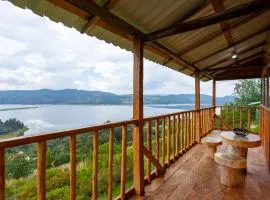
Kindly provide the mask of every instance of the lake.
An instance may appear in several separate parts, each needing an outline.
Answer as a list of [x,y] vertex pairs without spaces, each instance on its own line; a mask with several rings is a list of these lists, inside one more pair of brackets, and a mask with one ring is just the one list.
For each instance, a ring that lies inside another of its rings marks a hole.
[[[116,121],[127,120],[132,118],[132,105],[0,105],[0,118],[2,121],[11,118],[15,118],[23,122],[29,129],[25,134],[35,134],[44,132],[48,132],[60,130],[73,128],[77,128],[94,124],[103,123],[108,120],[112,121]],[[148,116],[159,115],[169,113],[178,112],[184,110],[189,110],[194,108],[194,104],[171,104],[167,105],[144,105],[144,117]],[[30,108],[28,109],[24,109],[2,110],[5,109],[9,109],[12,108]]]

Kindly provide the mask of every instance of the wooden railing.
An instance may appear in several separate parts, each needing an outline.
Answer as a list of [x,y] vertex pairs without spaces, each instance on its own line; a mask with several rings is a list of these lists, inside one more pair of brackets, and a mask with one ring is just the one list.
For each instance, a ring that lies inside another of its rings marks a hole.
[[124,200],[126,193],[131,192],[125,188],[126,182],[126,170],[127,136],[127,127],[132,126],[137,124],[137,120],[130,120],[126,121],[99,125],[83,128],[77,129],[44,134],[27,136],[18,137],[2,140],[0,142],[0,200],[5,200],[5,150],[9,148],[23,145],[37,143],[37,198],[40,200],[46,200],[46,161],[47,141],[55,139],[65,137],[69,137],[70,165],[70,200],[76,200],[76,168],[77,164],[76,159],[76,136],[82,134],[87,133],[92,135],[92,199],[97,199],[98,195],[98,175],[99,169],[98,165],[99,147],[99,134],[101,131],[108,130],[109,137],[108,182],[108,199],[112,199],[112,188],[113,156],[114,144],[113,140],[114,136],[114,129],[118,127],[122,127],[122,140],[121,173],[121,181],[120,198]]
[[206,135],[210,132],[215,129],[215,112],[216,108],[215,107],[212,107],[208,108],[204,108],[199,110],[200,114],[200,137],[202,137]]
[[[108,156],[108,182],[107,199],[113,199],[113,184],[114,138],[115,130],[121,128],[121,164],[120,193],[118,199],[124,199],[134,194],[135,190],[134,187],[126,188],[127,178],[132,178],[127,176],[126,172],[127,162],[127,152],[129,144],[133,142],[128,140],[128,134],[133,134],[133,127],[138,125],[138,120],[129,120],[120,122],[104,124],[77,129],[43,134],[18,137],[2,140],[0,142],[0,200],[5,200],[5,151],[10,148],[30,144],[37,144],[37,196],[39,200],[46,200],[46,162],[47,142],[58,138],[69,137],[69,151],[70,161],[69,165],[70,183],[70,200],[76,199],[76,174],[77,170],[76,147],[76,140],[79,134],[87,134],[91,135],[92,147],[92,199],[98,199],[99,159],[99,148],[100,144],[99,139],[100,134],[105,132],[109,134],[108,141],[109,145]],[[145,184],[149,183],[157,176],[164,173],[166,168],[170,165],[193,146],[204,136],[215,128],[215,107],[210,107],[197,110],[193,110],[151,117],[144,118],[144,144],[143,151],[145,158]]]
[[258,133],[259,127],[259,107],[253,106],[218,106],[220,107],[216,107],[216,116],[215,121],[216,129],[225,130],[231,130],[234,128],[245,128],[254,133]]
[[262,145],[264,149],[267,164],[269,167],[270,170],[270,108],[269,108],[265,106],[261,106],[260,109],[260,135],[262,139]]

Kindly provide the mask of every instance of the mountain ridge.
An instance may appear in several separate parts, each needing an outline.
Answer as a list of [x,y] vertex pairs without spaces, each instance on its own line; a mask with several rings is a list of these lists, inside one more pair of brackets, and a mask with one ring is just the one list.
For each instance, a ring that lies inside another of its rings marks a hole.
[[[98,91],[93,91],[73,89],[51,90],[53,89],[41,89],[37,90],[0,90],[0,104],[132,104],[132,95],[128,94],[120,95],[108,92]],[[194,94],[171,94],[167,95],[144,95],[144,104],[194,104],[195,100]],[[227,103],[234,100],[234,96],[226,96],[222,97],[217,97],[217,104],[222,105],[227,102]],[[212,98],[210,95],[201,94],[201,104],[211,104]]]

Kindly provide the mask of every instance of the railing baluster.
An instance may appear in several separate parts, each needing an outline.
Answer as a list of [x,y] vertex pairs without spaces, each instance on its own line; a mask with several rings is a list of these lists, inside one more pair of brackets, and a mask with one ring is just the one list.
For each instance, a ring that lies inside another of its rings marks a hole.
[[240,123],[239,121],[240,125],[240,128],[242,128],[242,107],[240,107]]
[[175,151],[176,153],[175,148],[175,115],[173,115],[172,126],[172,150],[173,158],[175,158]]
[[251,123],[250,125],[251,119],[251,109],[249,107],[248,112],[248,129],[250,132],[250,127]]
[[92,199],[95,200],[97,199],[98,183],[98,150],[99,146],[98,131],[97,131],[93,133],[93,169],[92,186]]
[[164,167],[165,165],[165,118],[162,118],[162,163]]
[[179,113],[178,118],[179,122],[178,127],[178,135],[179,139],[178,146],[178,153],[179,155],[182,150],[181,145],[181,134],[182,136],[181,131],[181,126],[182,128],[181,123],[181,116]]
[[188,137],[187,139],[188,133],[188,116],[186,112],[185,115],[185,148],[187,151],[188,145]]
[[181,114],[181,153],[183,153],[184,147],[184,114]]
[[38,174],[37,181],[37,188],[38,200],[45,200],[46,198],[46,147],[47,149],[46,141],[41,141],[43,142],[39,142],[37,146],[37,176]]
[[176,155],[179,156],[179,130],[180,132],[179,125],[180,123],[179,122],[180,118],[179,120],[179,115],[177,115],[176,124]]
[[202,116],[201,117],[202,121],[201,119],[202,123],[202,127],[203,135],[205,134],[205,112],[206,111],[202,110]]
[[70,168],[70,200],[75,200],[76,198],[76,135],[71,135],[73,136],[70,136]]
[[191,140],[191,123],[190,112],[188,112],[188,148],[190,148]]
[[227,106],[226,113],[226,129],[229,129],[228,124],[228,110],[229,108]]
[[235,107],[233,107],[233,130],[235,127]]
[[222,107],[220,107],[220,130],[224,129],[223,128],[222,119]]
[[5,200],[5,149],[2,149],[1,147],[0,152],[0,200]]
[[193,126],[193,138],[192,142],[195,143],[196,131],[196,123],[195,125],[196,121],[195,119],[196,117],[196,113],[194,112],[192,112]]
[[[155,152],[156,154],[156,158],[158,161],[159,163],[159,119],[156,119],[155,121],[155,125],[156,131],[155,129],[156,143],[156,148]],[[159,173],[158,168],[156,168],[156,174],[158,177]]]
[[126,163],[127,147],[127,127],[126,125],[122,127],[122,151],[121,168],[121,199],[124,200],[125,198],[125,193],[126,177]]
[[171,133],[170,135],[171,131],[171,126],[170,128],[171,121],[170,116],[167,118],[168,120],[167,124],[168,122],[167,129],[167,158],[168,166],[170,163],[170,137]]
[[108,199],[111,200],[112,198],[112,182],[113,166],[113,161],[114,145],[114,129],[112,128],[110,128],[109,145],[109,153],[108,170]]
[[[152,133],[151,135],[152,122],[153,121],[149,120],[147,126],[148,124],[147,131],[147,147],[150,152],[152,152],[152,136],[151,138]],[[150,159],[147,159],[147,177],[149,184],[151,181],[151,163]]]

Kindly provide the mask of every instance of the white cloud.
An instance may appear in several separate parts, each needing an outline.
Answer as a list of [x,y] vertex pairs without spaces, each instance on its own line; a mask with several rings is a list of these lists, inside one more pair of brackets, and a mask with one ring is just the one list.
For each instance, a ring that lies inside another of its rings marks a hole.
[[[54,89],[73,88],[92,90],[99,90],[121,94],[126,93],[132,93],[132,82],[133,57],[131,53],[92,37],[80,33],[74,29],[67,28],[60,23],[51,22],[47,17],[40,17],[34,14],[29,10],[24,10],[14,6],[8,2],[0,1],[0,90],[13,89],[31,89],[50,88]],[[149,61],[145,60],[144,65],[145,69],[144,76],[144,91],[148,94],[165,94],[188,93],[194,93],[194,79],[172,70]],[[233,82],[223,82],[217,85],[217,96],[230,95],[233,91]],[[212,81],[200,84],[202,93],[211,95],[212,91]]]

